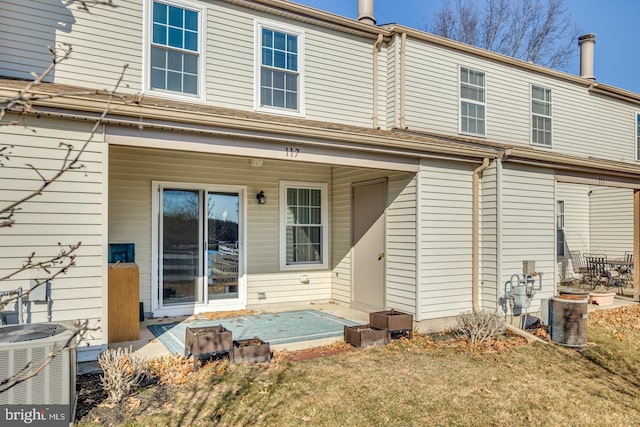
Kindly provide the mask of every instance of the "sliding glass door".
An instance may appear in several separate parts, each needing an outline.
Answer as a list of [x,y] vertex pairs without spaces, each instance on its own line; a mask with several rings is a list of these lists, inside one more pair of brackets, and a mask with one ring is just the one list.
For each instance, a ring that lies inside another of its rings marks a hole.
[[232,190],[214,187],[190,188],[181,184],[171,185],[158,185],[158,219],[157,223],[158,237],[158,293],[157,312],[167,308],[173,313],[178,311],[172,309],[182,307],[184,313],[213,309],[220,306],[228,308],[228,304],[236,306],[241,300],[241,262],[242,190]]
[[237,193],[215,193],[207,192],[207,199],[207,283],[207,294],[209,300],[234,298],[238,298],[238,272],[239,250],[238,244],[239,238],[238,226],[239,204],[239,198]]
[[200,192],[191,190],[171,189],[162,189],[162,242],[161,246],[162,274],[161,288],[163,305],[193,303],[201,299],[199,281],[202,274],[202,249],[200,211]]

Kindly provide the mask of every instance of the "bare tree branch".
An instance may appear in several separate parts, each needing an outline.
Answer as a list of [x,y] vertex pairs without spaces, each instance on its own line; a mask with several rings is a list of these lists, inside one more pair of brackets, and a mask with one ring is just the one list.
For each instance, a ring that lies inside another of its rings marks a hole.
[[456,6],[454,10],[448,0],[434,16],[430,30],[435,34],[466,43],[499,53],[553,68],[566,69],[577,50],[573,49],[578,32],[568,12],[564,6],[564,0],[484,0],[481,7],[477,6],[479,2],[471,0],[456,0]]

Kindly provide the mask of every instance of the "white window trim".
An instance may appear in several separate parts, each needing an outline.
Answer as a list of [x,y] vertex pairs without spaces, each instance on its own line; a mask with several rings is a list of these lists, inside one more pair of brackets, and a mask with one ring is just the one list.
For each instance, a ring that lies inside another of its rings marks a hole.
[[[142,93],[159,97],[184,101],[197,102],[206,103],[206,42],[207,30],[206,26],[207,18],[207,8],[201,4],[188,2],[181,0],[145,0],[143,12],[143,20],[144,24],[143,31],[142,85]],[[198,95],[191,95],[168,91],[156,90],[150,88],[150,61],[152,32],[152,8],[154,1],[158,1],[163,3],[193,10],[198,12],[199,16],[198,47],[199,58],[198,81]]]
[[[530,144],[537,147],[544,148],[549,148],[549,149],[553,147],[554,131],[554,126],[553,113],[554,109],[553,98],[553,90],[547,87],[541,85],[535,84],[531,84],[530,87],[529,105],[530,113],[530,123],[529,132]],[[533,142],[533,118],[534,114],[537,116],[548,118],[551,120],[551,143],[547,145],[548,144],[544,144]],[[550,91],[550,95],[551,115],[547,116],[539,114],[533,112],[533,90],[534,86],[542,89]]]
[[[280,181],[279,186],[280,201],[279,204],[279,215],[280,219],[279,234],[280,245],[279,256],[280,271],[319,270],[328,268],[328,250],[329,244],[328,240],[329,232],[328,213],[329,209],[328,202],[328,183],[292,181]],[[322,263],[307,263],[303,264],[287,265],[286,260],[286,192],[288,187],[315,189],[321,189],[321,206],[322,210],[321,217],[323,227],[322,236]]]
[[[154,317],[197,314],[214,310],[238,310],[245,309],[248,301],[247,262],[247,186],[241,186],[217,184],[191,183],[167,181],[152,181],[151,192],[152,237],[151,298],[151,310]],[[167,188],[191,190],[222,191],[237,192],[239,196],[239,219],[241,226],[238,231],[241,246],[240,253],[240,261],[238,267],[238,298],[226,300],[217,300],[168,306],[160,306],[159,290],[161,286],[159,271],[161,261],[159,257],[160,233],[160,202],[159,193],[162,188]]]
[[638,138],[640,137],[640,133],[638,129],[638,122],[640,115],[640,111],[636,111],[634,115],[634,132],[635,138],[634,142],[635,152],[635,159],[636,161],[640,161],[640,154],[639,156],[640,144]]
[[[305,112],[305,33],[302,29],[280,23],[269,21],[256,19],[254,22],[254,107],[255,111],[273,113],[298,117],[305,117]],[[298,109],[294,110],[260,105],[261,79],[261,62],[262,40],[262,29],[263,27],[282,32],[293,34],[298,37]]]
[[[463,65],[458,65],[458,72],[457,82],[458,94],[458,134],[468,135],[476,137],[487,138],[488,134],[488,114],[487,101],[488,97],[487,86],[487,73],[483,71]],[[479,102],[465,98],[463,101],[478,105],[483,105],[485,110],[485,130],[484,134],[475,133],[464,131],[462,129],[462,118],[461,114],[463,98],[462,99],[461,80],[462,67],[474,72],[484,74],[485,79],[484,82],[484,103]]]

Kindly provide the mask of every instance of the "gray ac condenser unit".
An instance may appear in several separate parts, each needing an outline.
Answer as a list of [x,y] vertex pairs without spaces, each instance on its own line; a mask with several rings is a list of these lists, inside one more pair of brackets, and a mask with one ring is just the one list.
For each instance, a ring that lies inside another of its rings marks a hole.
[[[5,380],[19,372],[31,362],[30,369],[34,369],[42,366],[43,362],[51,353],[64,347],[69,341],[73,335],[73,329],[70,325],[58,323],[31,323],[33,324],[14,325],[0,327],[0,381]],[[11,388],[0,393],[0,405],[69,405],[68,421],[73,421],[76,401],[76,386],[77,362],[76,348],[64,350],[48,363],[48,365],[33,377]],[[7,386],[0,386],[1,391]]]

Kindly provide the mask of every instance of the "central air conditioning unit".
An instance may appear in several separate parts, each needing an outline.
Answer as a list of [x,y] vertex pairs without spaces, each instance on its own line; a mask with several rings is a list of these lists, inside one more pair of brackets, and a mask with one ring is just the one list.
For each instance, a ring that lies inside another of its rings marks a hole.
[[[0,383],[21,371],[30,363],[29,372],[39,368],[52,352],[56,352],[65,346],[73,336],[73,326],[59,323],[33,323],[0,327]],[[71,423],[75,414],[76,396],[77,355],[75,348],[64,350],[59,354],[41,371],[31,378],[5,391],[0,394],[0,405],[66,405],[69,409],[67,415]],[[6,386],[0,385],[0,390],[4,390]]]

